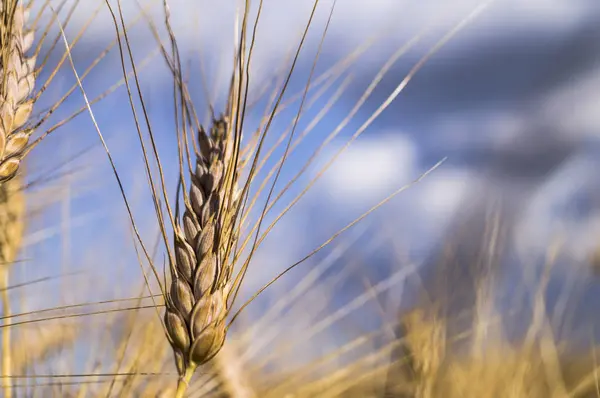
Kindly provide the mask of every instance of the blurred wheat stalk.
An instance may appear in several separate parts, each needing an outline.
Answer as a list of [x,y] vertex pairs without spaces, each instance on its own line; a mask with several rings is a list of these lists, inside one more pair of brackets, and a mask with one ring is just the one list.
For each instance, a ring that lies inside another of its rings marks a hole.
[[19,178],[15,178],[0,184],[0,291],[2,302],[2,315],[3,319],[2,338],[2,381],[5,397],[11,397],[12,393],[10,387],[12,371],[12,350],[10,320],[11,312],[9,297],[9,276],[10,268],[15,260],[21,245],[24,229],[25,200]]

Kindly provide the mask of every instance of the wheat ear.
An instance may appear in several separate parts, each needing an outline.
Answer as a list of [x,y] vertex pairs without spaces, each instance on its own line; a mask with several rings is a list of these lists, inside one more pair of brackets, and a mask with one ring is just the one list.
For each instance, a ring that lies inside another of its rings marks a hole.
[[2,79],[0,91],[0,183],[13,178],[17,171],[32,131],[23,127],[27,121],[32,111],[34,99],[30,97],[33,90],[35,78],[35,56],[25,58],[25,52],[29,50],[33,42],[33,31],[26,31],[24,25],[29,15],[29,9],[24,7],[19,0],[4,0],[0,5],[0,31],[1,49],[0,72]]
[[10,320],[11,312],[8,290],[9,270],[10,266],[14,261],[21,245],[24,228],[23,220],[25,211],[24,196],[19,178],[15,178],[0,185],[0,291],[2,303],[2,315],[4,319],[2,331],[2,360],[1,368],[2,382],[5,398],[10,398],[12,394],[10,377],[12,373],[11,336]]
[[178,391],[181,396],[197,366],[204,364],[216,355],[224,343],[226,331],[227,295],[231,287],[232,264],[228,260],[230,249],[236,240],[233,222],[237,202],[231,194],[237,182],[237,171],[233,164],[234,143],[229,132],[229,124],[225,118],[215,121],[209,135],[201,128],[198,135],[199,143],[195,169],[192,173],[189,194],[184,196],[183,228],[179,224],[175,228],[174,239],[176,264],[171,269],[171,286],[166,298],[165,323],[169,339],[174,350],[176,363],[181,379]]

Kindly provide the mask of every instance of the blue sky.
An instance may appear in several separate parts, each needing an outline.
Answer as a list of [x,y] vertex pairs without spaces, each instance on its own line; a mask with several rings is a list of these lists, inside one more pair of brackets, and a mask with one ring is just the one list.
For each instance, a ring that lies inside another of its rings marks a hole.
[[[256,258],[246,287],[248,294],[368,208],[446,156],[448,161],[419,185],[408,190],[364,221],[368,236],[388,231],[388,239],[401,246],[403,261],[426,265],[449,227],[485,199],[500,200],[511,221],[510,248],[536,263],[553,240],[564,239],[564,256],[557,271],[560,279],[566,275],[587,286],[593,284],[585,259],[600,241],[600,213],[588,194],[599,191],[594,176],[598,163],[600,62],[600,6],[593,1],[538,1],[496,0],[427,63],[395,101],[337,161],[314,188],[275,229]],[[28,164],[33,174],[91,147],[87,153],[68,167],[77,172],[68,183],[55,183],[54,193],[32,198],[33,204],[52,201],[52,210],[32,222],[25,257],[31,259],[15,277],[23,281],[60,272],[65,268],[86,270],[70,299],[74,302],[116,294],[140,276],[129,234],[127,221],[117,187],[88,115],[84,114],[48,138],[32,154]],[[373,94],[292,191],[297,193],[398,85],[406,73],[431,46],[481,2],[473,0],[449,1],[430,0],[412,4],[390,0],[370,1],[339,0],[317,69],[318,73],[335,63],[370,37],[379,35],[375,44],[306,113],[297,130],[301,132],[347,78],[351,79],[342,95],[291,158],[281,177],[285,182],[327,135],[341,122],[386,60],[412,37],[427,27],[422,39],[394,64]],[[232,46],[234,2],[171,1],[172,19],[185,61],[197,70],[201,58],[212,89],[226,85]],[[126,185],[141,229],[149,245],[156,232],[127,95],[123,87],[93,108]],[[306,0],[290,2],[266,1],[253,62],[253,90],[267,84],[298,39],[299,30],[306,21],[312,3]],[[177,171],[172,130],[171,82],[158,56],[140,74],[166,174],[172,182]],[[114,35],[114,29],[104,8],[72,52],[80,74]],[[325,0],[321,5],[289,92],[299,92],[305,84],[331,2]],[[120,78],[118,53],[113,51],[83,83],[90,98]],[[151,52],[154,43],[146,29],[139,26],[130,31],[138,61]],[[70,68],[64,67],[42,100],[39,110],[74,82]],[[97,3],[90,1],[78,8],[66,35],[73,37]],[[389,245],[363,270],[378,280],[378,269],[389,267]],[[55,120],[83,104],[78,92],[54,115]],[[198,109],[206,107],[199,77],[191,78]],[[281,292],[310,268],[309,263],[272,290]],[[295,107],[275,122],[273,137],[290,122]],[[507,292],[519,278],[519,269],[506,272]],[[249,127],[256,124],[262,114],[256,111],[248,116]],[[33,307],[48,306],[48,298],[31,299]],[[126,18],[133,20],[136,6],[126,3]],[[161,19],[160,6],[149,12]],[[99,282],[92,290],[88,280]]]

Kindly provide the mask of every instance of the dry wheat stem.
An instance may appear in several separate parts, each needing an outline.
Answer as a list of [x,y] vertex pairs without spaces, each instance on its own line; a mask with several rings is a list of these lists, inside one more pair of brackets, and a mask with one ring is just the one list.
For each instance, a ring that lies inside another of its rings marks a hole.
[[23,127],[28,120],[32,110],[34,101],[30,98],[33,90],[35,78],[35,56],[27,58],[24,53],[31,47],[33,40],[33,32],[26,30],[24,25],[29,15],[29,10],[25,9],[18,0],[7,0],[0,3],[0,50],[1,54],[0,73],[1,78],[0,95],[0,184],[14,177],[17,171],[32,130]]
[[24,228],[23,220],[25,211],[24,194],[21,188],[20,178],[13,178],[0,185],[0,288],[2,304],[2,355],[1,372],[4,391],[4,397],[10,398],[12,394],[11,385],[12,366],[11,327],[5,327],[11,325],[11,309],[9,299],[9,268],[14,261],[21,244]]

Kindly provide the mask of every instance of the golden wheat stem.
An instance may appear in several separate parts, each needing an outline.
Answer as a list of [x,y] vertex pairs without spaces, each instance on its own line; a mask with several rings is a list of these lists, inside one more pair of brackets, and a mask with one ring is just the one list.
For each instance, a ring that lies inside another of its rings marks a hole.
[[11,349],[10,318],[11,314],[8,289],[8,266],[5,264],[0,267],[0,289],[2,296],[2,313],[5,318],[4,321],[2,333],[2,361],[1,372],[3,383],[2,381],[2,386],[4,393],[4,397],[11,398],[12,394],[11,383],[10,379],[12,366],[11,363]]
[[1,366],[2,384],[4,391],[4,397],[8,398],[12,396],[11,382],[10,378],[13,368],[13,353],[11,349],[11,312],[8,289],[10,268],[16,257],[21,244],[24,226],[23,221],[25,208],[23,192],[19,176],[17,178],[0,183],[0,288],[2,304],[2,315],[3,319],[1,349],[2,347],[2,357]]
[[184,375],[179,378],[177,389],[175,394],[175,398],[183,398],[188,387],[191,379],[196,369],[196,365],[192,363],[186,368]]

